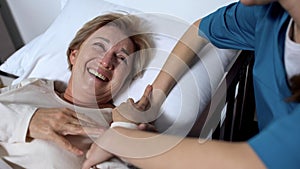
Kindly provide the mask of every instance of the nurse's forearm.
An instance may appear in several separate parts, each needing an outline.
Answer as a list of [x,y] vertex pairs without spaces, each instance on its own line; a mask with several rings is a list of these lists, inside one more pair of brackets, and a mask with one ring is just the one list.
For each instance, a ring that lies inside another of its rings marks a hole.
[[187,168],[196,168],[211,169],[215,168],[230,169],[241,169],[239,168],[250,169],[254,168],[259,169],[265,169],[264,165],[249,145],[245,142],[237,143],[218,141],[204,140],[200,140],[196,138],[182,138],[154,133],[145,132],[141,131],[122,128],[114,128],[105,133],[102,137],[102,141],[99,142],[102,148],[141,168],[146,169],[161,169],[170,168],[174,169]]
[[199,25],[201,20],[198,20],[191,26],[189,28],[178,42],[172,51],[159,74],[156,78],[152,85],[153,85],[153,89],[157,89],[161,90],[165,93],[164,94],[168,95],[171,90],[176,83],[180,78],[189,68],[197,53],[208,43],[206,39],[203,38],[198,35],[198,31]]

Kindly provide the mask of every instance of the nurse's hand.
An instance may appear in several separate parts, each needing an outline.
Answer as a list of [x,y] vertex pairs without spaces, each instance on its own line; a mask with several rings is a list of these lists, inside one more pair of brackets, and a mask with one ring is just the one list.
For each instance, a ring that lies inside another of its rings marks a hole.
[[156,113],[156,108],[155,111],[153,106],[151,110],[150,111],[151,105],[150,101],[152,92],[152,86],[148,85],[145,90],[143,95],[140,100],[136,102],[132,99],[131,98],[127,100],[128,101],[123,103],[112,111],[113,119],[114,122],[127,122],[134,123],[138,125],[138,129],[142,130],[151,131],[156,131],[155,126],[150,123],[156,119],[152,117],[154,113],[155,115]]
[[35,113],[32,118],[30,122],[28,131],[27,138],[36,139],[40,139],[52,141],[63,148],[77,155],[82,155],[83,151],[71,144],[65,137],[67,135],[82,135],[80,136],[89,135],[101,135],[106,129],[98,125],[87,117],[79,114],[72,110],[65,108],[39,108]]
[[94,166],[101,163],[102,162],[106,161],[113,157],[114,156],[110,153],[102,149],[97,143],[93,143],[88,151],[86,155],[86,159],[83,164],[82,169],[89,169]]
[[125,122],[131,122],[137,124],[145,123],[149,123],[154,121],[157,119],[159,111],[160,105],[161,104],[157,104],[156,100],[153,100],[152,95],[157,93],[154,93],[158,91],[152,91],[152,86],[148,85],[144,92],[143,96],[142,97],[138,102],[134,102],[134,100],[130,98],[125,102],[116,107],[113,112],[113,121],[116,122],[120,121]]

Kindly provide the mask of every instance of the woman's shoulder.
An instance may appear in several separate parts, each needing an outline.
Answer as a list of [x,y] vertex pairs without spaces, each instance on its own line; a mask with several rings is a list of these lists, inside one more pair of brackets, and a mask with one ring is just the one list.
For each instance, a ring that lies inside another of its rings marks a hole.
[[50,86],[53,86],[54,82],[51,80],[44,79],[38,78],[27,78],[16,84],[11,85],[0,89],[0,94],[4,94],[5,93],[14,91],[18,90],[31,86],[43,87],[47,86],[53,88]]

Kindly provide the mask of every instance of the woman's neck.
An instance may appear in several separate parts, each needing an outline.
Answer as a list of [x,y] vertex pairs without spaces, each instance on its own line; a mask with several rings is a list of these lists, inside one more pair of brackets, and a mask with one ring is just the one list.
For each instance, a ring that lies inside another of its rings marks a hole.
[[295,23],[294,22],[293,29],[293,38],[292,36],[293,41],[300,44],[300,25],[298,25]]
[[278,1],[281,5],[290,15],[293,19],[296,24],[300,26],[300,9],[299,11],[300,5],[300,1],[298,0],[278,0]]
[[66,92],[62,94],[61,95],[62,99],[63,99],[68,102],[77,106],[92,108],[113,108],[115,107],[113,103],[111,102],[113,101],[110,101],[106,103],[96,102],[96,98],[92,99],[92,101],[84,101],[77,99],[74,97],[73,97],[72,93],[71,93],[66,90]]
[[295,42],[300,43],[300,9],[299,11],[300,5],[300,1],[298,0],[278,0],[278,1],[281,5],[289,14],[293,19],[294,23],[293,22],[293,27],[291,28],[293,32],[293,37],[290,38]]

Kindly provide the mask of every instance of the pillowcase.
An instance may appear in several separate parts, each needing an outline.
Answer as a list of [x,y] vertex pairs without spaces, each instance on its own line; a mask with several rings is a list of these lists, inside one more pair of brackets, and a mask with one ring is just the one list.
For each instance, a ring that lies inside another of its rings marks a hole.
[[133,8],[145,12],[165,14],[170,15],[177,18],[185,21],[189,23],[191,23],[204,16],[207,15],[218,8],[227,4],[237,1],[238,0],[215,0],[211,1],[193,0],[181,0],[183,1],[177,0],[178,1],[170,0],[150,0],[152,1],[146,0],[107,0],[107,1],[127,7]]
[[[66,51],[69,44],[77,32],[86,22],[99,15],[111,12],[126,12],[138,15],[148,20],[152,25],[156,47],[156,54],[154,58],[146,69],[143,77],[133,81],[129,87],[125,87],[114,102],[117,105],[125,101],[130,97],[138,100],[141,96],[146,86],[152,83],[162,65],[170,53],[172,49],[183,33],[189,27],[189,23],[185,21],[169,15],[154,13],[150,14],[141,12],[137,10],[115,4],[102,0],[68,0],[65,5],[60,14],[46,31],[16,52],[0,67],[2,71],[19,76],[13,83],[17,83],[26,78],[31,77],[44,78],[62,81],[67,83],[70,76],[67,60]],[[156,126],[158,131],[170,134],[183,135],[187,134],[197,118],[199,114],[210,100],[213,90],[211,90],[216,88],[223,76],[225,68],[237,54],[239,52],[232,50],[224,50],[216,48],[209,43],[199,54],[199,56],[205,56],[191,68],[180,80],[168,96],[162,108],[161,114],[156,121]]]

